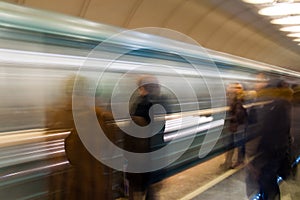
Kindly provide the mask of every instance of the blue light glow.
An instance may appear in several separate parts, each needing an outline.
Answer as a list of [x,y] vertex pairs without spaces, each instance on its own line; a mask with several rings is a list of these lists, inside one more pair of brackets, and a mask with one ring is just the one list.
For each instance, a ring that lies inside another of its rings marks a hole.
[[255,195],[251,200],[259,200],[261,196],[261,194],[259,193]]

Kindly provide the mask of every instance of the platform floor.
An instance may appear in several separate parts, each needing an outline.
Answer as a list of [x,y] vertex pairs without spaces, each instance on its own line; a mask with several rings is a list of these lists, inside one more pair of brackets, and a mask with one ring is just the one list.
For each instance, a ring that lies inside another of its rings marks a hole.
[[[226,200],[247,200],[245,179],[246,173],[243,168],[228,170],[225,171],[219,167],[225,160],[225,153],[212,159],[164,180],[161,182],[153,185],[154,197],[155,200],[215,200],[219,199]],[[280,185],[281,193],[281,200],[300,200],[300,163],[298,166],[298,173],[294,180],[283,181]],[[299,147],[300,145],[300,106],[298,106],[293,108],[293,117],[291,133],[294,138],[294,147],[299,150],[295,152],[298,156],[300,153]],[[251,144],[245,148],[251,150]]]
[[[239,168],[227,170],[222,169],[218,166],[224,162],[225,158],[224,154],[219,156],[180,173],[152,186],[152,190],[154,191],[154,200],[214,200],[218,199],[227,200],[247,200],[245,179],[246,175],[245,169],[241,165]],[[300,200],[300,173],[298,173],[294,180],[284,181],[280,184],[282,200]]]

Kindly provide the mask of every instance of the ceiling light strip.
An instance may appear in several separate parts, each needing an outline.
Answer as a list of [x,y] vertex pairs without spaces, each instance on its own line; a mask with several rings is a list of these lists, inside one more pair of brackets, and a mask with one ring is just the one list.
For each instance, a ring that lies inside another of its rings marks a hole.
[[259,14],[269,16],[274,16],[289,15],[300,14],[300,3],[278,3],[271,6],[263,8],[258,11]]

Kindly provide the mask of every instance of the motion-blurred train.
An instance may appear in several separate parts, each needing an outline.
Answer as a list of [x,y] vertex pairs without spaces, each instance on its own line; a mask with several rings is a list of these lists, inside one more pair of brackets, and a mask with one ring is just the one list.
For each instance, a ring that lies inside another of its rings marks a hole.
[[[55,111],[64,110],[64,106],[70,102],[70,94],[76,94],[77,89],[83,91],[95,100],[90,105],[99,106],[114,112],[118,127],[130,120],[129,114],[130,98],[136,94],[136,81],[140,74],[150,74],[156,76],[161,86],[161,93],[169,98],[171,112],[167,114],[164,141],[183,145],[174,152],[169,152],[164,156],[173,158],[175,154],[180,156],[161,170],[153,170],[156,175],[152,182],[156,182],[224,152],[230,144],[226,142],[223,126],[228,108],[226,102],[226,85],[233,83],[241,83],[246,90],[252,90],[259,81],[256,76],[259,73],[264,73],[270,78],[281,78],[292,84],[299,84],[300,73],[258,62],[206,49],[200,47],[195,44],[166,38],[160,31],[151,29],[155,34],[143,33],[149,29],[131,31],[64,15],[36,10],[0,2],[0,86],[1,90],[0,107],[0,199],[47,199],[54,193],[63,192],[63,187],[56,191],[49,189],[49,178],[65,173],[70,165],[65,155],[64,140],[71,131],[59,124],[66,115],[55,116]],[[84,80],[84,84],[73,84],[72,80]],[[245,102],[245,107],[255,106],[250,100]],[[54,122],[56,129],[50,129]],[[254,129],[255,123],[248,130]]]

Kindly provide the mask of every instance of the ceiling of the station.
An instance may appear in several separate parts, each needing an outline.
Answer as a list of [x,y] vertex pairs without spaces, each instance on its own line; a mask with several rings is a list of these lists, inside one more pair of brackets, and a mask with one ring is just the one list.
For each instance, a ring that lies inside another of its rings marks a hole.
[[98,22],[131,29],[145,27],[160,27],[174,30],[186,35],[197,41],[201,45],[207,48],[228,53],[239,56],[300,71],[300,46],[289,38],[274,25],[272,25],[267,17],[260,16],[254,6],[244,3],[240,0],[53,0],[49,1],[43,0],[6,0],[6,1],[26,6],[58,12],[79,17]]

